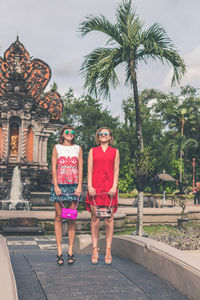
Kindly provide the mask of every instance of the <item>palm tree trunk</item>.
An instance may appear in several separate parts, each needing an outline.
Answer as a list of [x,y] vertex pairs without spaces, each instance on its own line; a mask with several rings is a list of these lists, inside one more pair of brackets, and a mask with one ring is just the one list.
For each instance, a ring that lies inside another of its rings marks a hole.
[[134,99],[135,104],[136,120],[136,127],[137,139],[138,147],[142,152],[144,149],[144,145],[143,140],[142,129],[141,116],[140,107],[138,91],[137,82],[136,77],[133,81],[133,85]]
[[180,153],[180,176],[179,181],[182,182],[182,159],[183,161],[182,154],[182,148],[181,146]]
[[[136,128],[137,140],[138,148],[140,152],[143,152],[144,148],[143,138],[142,131],[141,115],[140,110],[140,105],[138,91],[137,81],[136,77],[136,73],[134,69],[134,63],[132,60],[130,64],[131,66],[131,73],[133,88],[135,106],[136,120]],[[137,218],[136,233],[137,235],[142,236],[143,228],[143,189],[140,187],[144,185],[141,181],[138,185],[136,184],[137,190],[139,186],[139,195],[137,213]],[[143,180],[140,176],[140,180]]]
[[137,210],[137,220],[136,229],[136,233],[138,236],[142,236],[143,230],[143,195],[144,195],[143,191],[139,191],[138,207]]
[[182,144],[182,140],[184,129],[184,116],[183,114],[181,121],[181,139],[180,154],[180,177],[179,181],[182,182],[182,169],[183,157]]

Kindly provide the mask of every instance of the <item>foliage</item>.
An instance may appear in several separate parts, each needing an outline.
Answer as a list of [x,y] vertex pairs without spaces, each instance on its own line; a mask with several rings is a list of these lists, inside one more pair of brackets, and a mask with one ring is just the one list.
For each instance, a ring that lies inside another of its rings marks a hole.
[[181,219],[184,219],[185,214],[186,204],[187,198],[188,198],[186,193],[182,195],[178,195],[174,194],[173,196],[175,200],[176,204],[177,202],[178,204],[181,208],[182,209],[181,212]]
[[139,151],[135,151],[135,156],[132,160],[130,166],[131,169],[130,170],[132,176],[136,184],[136,189],[137,187],[138,191],[144,191],[146,185],[154,169],[155,163],[155,159],[151,154],[150,148],[149,147],[145,147],[143,151],[144,152]]
[[56,84],[55,80],[51,86],[51,91],[57,91],[58,87],[57,82]]
[[118,184],[118,188],[119,192],[124,193],[128,193],[132,191],[133,187],[133,179],[130,174],[130,172],[128,172],[128,166],[127,168],[127,173],[120,172],[120,174]]
[[119,193],[119,198],[125,199],[126,198],[133,198],[137,197],[138,193],[137,189],[132,189],[134,190],[129,193]]
[[[200,99],[195,88],[188,86],[181,88],[180,94],[176,95],[172,93],[164,94],[163,92],[151,89],[142,91],[140,95],[141,103],[141,109],[144,115],[143,119],[147,120],[145,125],[143,121],[144,135],[144,139],[146,139],[145,132],[147,129],[147,139],[151,135],[150,130],[148,133],[148,129],[151,125],[151,120],[158,120],[153,124],[155,125],[152,131],[153,138],[149,139],[149,143],[152,148],[156,158],[155,167],[155,174],[164,170],[178,180],[180,172],[180,150],[182,151],[183,161],[182,160],[183,183],[192,185],[192,161],[194,156],[196,159],[196,166],[200,164],[200,160],[199,156],[200,148],[198,141],[200,138],[200,112],[198,108],[200,104]],[[199,168],[196,168],[196,180],[197,182],[200,175]],[[182,122],[184,121],[184,130],[182,136],[181,135]],[[143,109],[143,105],[147,106],[146,110]],[[151,114],[148,120],[149,110]],[[147,144],[147,140],[145,140],[145,144]]]

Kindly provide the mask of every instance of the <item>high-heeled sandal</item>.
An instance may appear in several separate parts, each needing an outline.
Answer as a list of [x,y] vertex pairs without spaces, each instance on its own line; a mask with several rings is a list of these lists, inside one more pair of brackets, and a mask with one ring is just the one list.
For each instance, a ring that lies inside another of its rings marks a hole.
[[93,253],[96,248],[97,252],[97,255],[92,255],[91,260],[91,261],[93,264],[97,264],[98,262],[98,257],[99,259],[98,254],[98,248],[97,247],[93,247]]
[[71,256],[68,252],[68,256],[67,260],[68,264],[73,264],[75,262],[75,258],[73,254]]
[[[106,251],[105,260],[105,264],[109,265],[110,264],[112,263],[111,249],[109,248],[107,248]],[[106,253],[109,252],[109,254]]]
[[56,261],[57,259],[57,264],[60,266],[64,264],[64,260],[62,254],[61,255],[57,255]]

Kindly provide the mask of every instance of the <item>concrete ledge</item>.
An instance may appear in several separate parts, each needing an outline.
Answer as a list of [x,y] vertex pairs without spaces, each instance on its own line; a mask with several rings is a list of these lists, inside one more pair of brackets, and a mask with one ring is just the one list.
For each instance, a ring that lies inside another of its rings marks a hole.
[[[183,294],[194,300],[200,300],[200,263],[196,259],[180,250],[176,249],[157,241],[147,238],[132,236],[121,236],[119,237],[114,237],[112,247],[112,254],[124,258],[128,259],[142,265],[150,271],[169,282]],[[99,239],[99,247],[101,252],[105,252],[105,238]]]
[[91,254],[92,252],[92,244],[91,235],[89,234],[80,234],[75,237],[74,243],[73,250],[75,254]]
[[1,299],[6,300],[18,300],[18,297],[16,284],[15,279],[10,260],[10,258],[8,250],[6,243],[6,239],[2,236],[0,235],[0,283],[0,287]]

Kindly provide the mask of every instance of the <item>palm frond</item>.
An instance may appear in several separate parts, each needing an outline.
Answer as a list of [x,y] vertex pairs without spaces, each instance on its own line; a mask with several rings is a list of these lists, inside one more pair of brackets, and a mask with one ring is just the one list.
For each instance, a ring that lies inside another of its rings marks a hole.
[[188,140],[185,136],[185,138],[182,142],[182,149],[184,150],[190,147],[195,147],[195,149],[198,145],[198,141],[194,139],[190,138]]
[[156,60],[160,60],[164,64],[165,62],[172,66],[173,70],[172,84],[173,86],[176,82],[179,83],[183,75],[185,74],[186,68],[185,64],[183,60],[175,49],[173,44],[171,40],[167,35],[164,29],[156,23],[150,27],[149,30],[143,32],[141,36],[141,43],[142,47],[139,48],[137,52],[137,59],[142,60],[146,63],[149,58]]
[[186,66],[183,59],[182,59],[176,51],[165,50],[163,54],[163,60],[165,60],[168,64],[172,66],[173,70],[173,75],[171,84],[173,85],[177,82],[178,83],[180,83],[180,81],[183,75],[185,74],[186,70]]
[[132,1],[128,0],[130,1],[123,1],[122,3],[117,10],[116,16],[117,20],[117,25],[120,33],[121,33],[123,41],[123,45],[127,44],[125,45],[131,44],[132,47],[137,44],[138,38],[138,34],[139,36],[143,25],[143,24],[139,19],[136,14],[134,10],[131,7],[131,3]]
[[143,32],[141,36],[141,44],[143,44],[145,49],[149,49],[149,50],[153,49],[153,50],[160,47],[163,49],[174,50],[174,45],[172,41],[168,36],[166,32],[163,27],[161,27],[158,23],[154,23],[147,31],[143,31]]
[[86,56],[84,61],[81,67],[81,72],[85,79],[85,83],[84,87],[87,88],[89,93],[97,95],[102,95],[109,98],[109,87],[110,85],[115,88],[119,83],[117,75],[115,71],[115,67],[121,62],[122,51],[121,48],[114,48],[116,49],[108,48],[96,48],[93,52]]
[[128,25],[132,23],[135,17],[135,13],[132,11],[131,6],[131,0],[127,1],[122,1],[122,2],[119,6],[119,7],[116,11],[116,17],[118,26],[121,32],[123,32],[127,33],[127,28],[129,27]]
[[100,17],[91,15],[87,17],[86,16],[85,21],[81,22],[81,23],[79,27],[79,31],[82,37],[86,36],[89,33],[93,31],[99,31],[109,36],[109,41],[115,41],[120,44],[122,43],[121,37],[118,29],[116,25],[111,24],[107,18],[101,15]]

